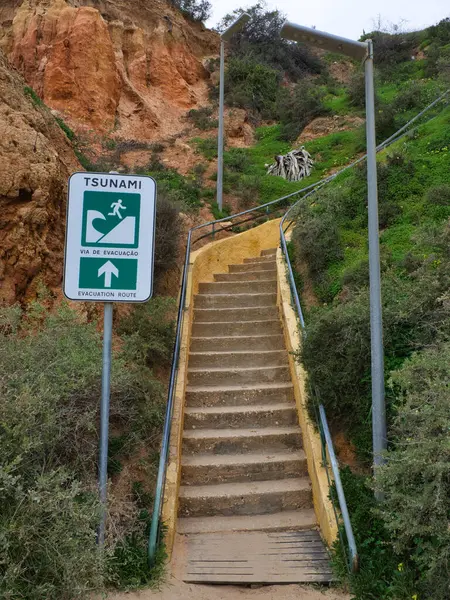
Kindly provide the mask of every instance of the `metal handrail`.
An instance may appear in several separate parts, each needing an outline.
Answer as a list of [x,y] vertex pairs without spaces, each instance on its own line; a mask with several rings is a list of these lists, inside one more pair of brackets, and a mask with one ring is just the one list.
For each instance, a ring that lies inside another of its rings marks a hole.
[[[157,480],[152,518],[150,527],[148,553],[150,565],[154,563],[160,530],[160,522],[162,507],[162,497],[165,483],[173,409],[173,404],[181,342],[181,338],[186,296],[186,287],[191,246],[205,237],[214,236],[216,231],[215,226],[219,223],[232,221],[237,218],[275,205],[299,195],[304,194],[300,200],[292,204],[287,210],[280,222],[280,241],[287,265],[291,287],[297,312],[302,329],[305,330],[305,322],[299,298],[294,279],[293,269],[288,255],[285,233],[291,225],[292,221],[283,229],[287,217],[299,202],[314,193],[344,172],[365,160],[366,154],[334,174],[319,181],[282,197],[259,206],[251,208],[236,214],[218,219],[192,227],[188,232],[177,319],[176,334],[173,352],[168,392],[168,398],[166,410]],[[406,135],[405,131],[419,118],[450,93],[448,89],[404,126],[377,147],[378,152]],[[356,546],[353,547],[354,541],[346,504],[343,512],[341,504],[341,513],[347,522],[346,530],[352,559],[352,569],[357,565],[357,559]],[[339,503],[346,501],[339,475],[337,461],[332,461],[332,465],[336,486],[341,488],[338,492]],[[192,242],[192,232],[211,226],[211,232]],[[328,449],[330,457],[335,456],[330,435]],[[324,407],[320,405],[326,427],[329,434]],[[222,229],[228,230],[237,224],[228,226]],[[322,421],[322,425],[325,434],[325,428]],[[350,536],[347,530],[349,526]]]

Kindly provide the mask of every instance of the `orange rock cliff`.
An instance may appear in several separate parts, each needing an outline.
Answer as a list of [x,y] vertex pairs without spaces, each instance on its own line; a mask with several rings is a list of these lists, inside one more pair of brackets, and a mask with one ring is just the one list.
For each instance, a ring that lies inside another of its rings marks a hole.
[[209,74],[202,62],[209,56],[217,54],[218,36],[201,25],[187,20],[167,2],[160,0],[113,0],[109,1],[47,0],[4,0],[5,7],[0,10],[0,45],[13,66],[18,69],[47,105],[71,118],[76,125],[104,133],[113,131],[122,136],[135,139],[152,140],[179,132],[182,127],[181,119],[188,110],[206,101]]
[[216,56],[218,51],[218,35],[186,19],[167,2],[159,0],[1,0],[0,11],[0,302],[11,303],[34,298],[39,281],[51,288],[60,288],[64,239],[67,182],[70,172],[81,170],[70,143],[55,121],[52,111],[61,114],[76,131],[144,141],[163,139],[183,131],[187,110],[207,103],[209,73],[204,64],[209,57]]

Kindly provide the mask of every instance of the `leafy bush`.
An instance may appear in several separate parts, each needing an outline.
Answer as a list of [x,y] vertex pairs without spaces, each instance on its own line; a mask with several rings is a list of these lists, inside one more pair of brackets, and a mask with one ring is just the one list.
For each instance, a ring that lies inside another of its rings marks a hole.
[[62,118],[57,116],[55,119],[59,126],[65,134],[70,141],[74,141],[76,137],[74,131],[66,124]]
[[403,368],[392,375],[392,382],[399,396],[399,405],[392,429],[393,449],[389,452],[387,464],[381,469],[377,483],[385,494],[385,501],[382,508],[382,516],[397,553],[409,556],[421,575],[418,582],[420,597],[435,600],[446,600],[450,593],[450,531],[448,525],[448,516],[450,512],[450,448],[448,442],[450,426],[450,345],[448,341],[414,356],[406,362]]
[[208,0],[170,0],[171,4],[181,11],[184,15],[196,22],[203,22],[207,20],[211,15],[212,5]]
[[348,87],[348,92],[351,105],[360,108],[365,108],[365,76],[363,71],[359,70],[353,73],[350,80]]
[[154,273],[156,279],[172,268],[176,266],[179,253],[180,239],[182,231],[182,222],[180,216],[179,209],[175,203],[170,200],[170,193],[163,187],[159,191],[157,203],[155,241]]
[[280,73],[270,67],[263,64],[259,63],[253,58],[230,58],[227,63],[227,68],[225,80],[225,98],[228,105],[246,109],[265,118],[272,118],[275,114],[275,104],[281,78]]
[[224,156],[224,163],[227,168],[232,171],[237,172],[244,172],[251,166],[251,162],[250,157],[247,150],[242,148],[232,148],[226,152]]
[[427,38],[433,42],[437,43],[440,45],[446,45],[450,43],[450,17],[448,17],[443,19],[435,25],[428,28],[426,32],[427,34]]
[[261,189],[261,178],[256,175],[243,175],[239,180],[237,185],[233,191],[241,198],[241,208],[246,209],[258,202]]
[[133,306],[131,312],[119,322],[118,332],[125,335],[129,352],[132,352],[132,348],[138,348],[142,358],[149,367],[169,365],[173,349],[174,331],[174,314],[175,304],[173,298],[156,296],[146,303]]
[[307,263],[311,277],[317,281],[319,276],[327,267],[331,263],[343,257],[338,227],[332,214],[323,213],[321,214],[315,214],[313,210],[305,210],[302,215],[298,220],[293,233],[293,242],[296,248],[296,253],[297,259]]
[[[158,182],[158,195],[163,199],[185,210],[196,210],[200,204],[201,189],[197,183],[193,178],[184,177],[174,169],[168,168],[158,159],[156,155],[153,155],[152,162],[146,167],[140,169],[136,169],[136,172],[155,176]],[[166,210],[166,206],[162,205],[163,215]],[[167,256],[166,259],[171,260],[171,256]],[[165,219],[162,219],[163,224]]]
[[41,98],[38,95],[32,87],[28,86],[24,86],[24,94],[30,98],[34,105],[40,107],[44,107],[45,105]]
[[376,141],[378,145],[398,130],[398,125],[396,121],[396,116],[397,112],[392,104],[384,102],[378,102],[376,108]]
[[321,61],[307,46],[300,44],[294,44],[282,38],[279,33],[286,18],[279,10],[268,10],[263,2],[259,2],[251,7],[235,9],[231,14],[226,15],[219,25],[219,30],[222,31],[244,12],[248,13],[251,18],[242,32],[233,36],[229,43],[230,53],[232,57],[264,64],[285,74],[294,81],[308,74],[318,74],[324,69]]
[[[365,476],[352,473],[348,466],[340,469],[341,478],[346,498],[356,544],[360,561],[360,572],[350,575],[350,583],[353,600],[411,600],[417,590],[414,585],[413,578],[410,570],[402,557],[397,555],[392,547],[390,535],[379,513],[379,505],[375,499],[370,478]],[[333,548],[334,552],[333,562],[334,570],[342,580],[348,579],[346,561],[340,542],[336,541]],[[341,526],[342,537],[345,541],[345,534],[343,526]],[[336,499],[336,491],[332,489],[332,495]]]
[[316,117],[321,115],[327,112],[323,104],[321,91],[318,87],[305,78],[301,83],[296,85],[294,89],[282,88],[278,94],[277,103],[277,113],[282,125],[281,135],[283,139],[290,140],[295,140],[300,134],[308,123]]
[[425,197],[427,202],[434,205],[439,205],[449,207],[450,205],[450,185],[442,184],[443,185],[434,186],[428,189]]
[[194,138],[194,142],[196,143],[197,149],[203,156],[209,160],[212,160],[217,157],[218,149],[217,144],[217,140],[214,138]]
[[415,109],[423,109],[436,98],[438,94],[438,90],[427,81],[420,80],[418,81],[409,81],[403,85],[400,92],[396,97],[393,103],[394,108],[400,111],[405,111]]
[[[101,586],[104,570],[96,544],[96,529],[99,514],[96,488],[98,440],[97,429],[100,391],[102,344],[96,323],[84,323],[65,305],[52,315],[42,306],[35,303],[20,320],[18,310],[0,309],[0,438],[2,449],[0,460],[0,515],[1,531],[0,588],[2,597],[57,600],[82,597]],[[114,352],[111,386],[111,423],[127,437],[127,446],[148,441],[160,425],[163,411],[161,386],[154,380],[145,365],[135,358],[139,353],[136,348],[133,363],[124,351]],[[119,540],[111,530],[108,534],[108,552]]]
[[375,31],[363,36],[363,39],[372,39],[375,50],[374,59],[375,65],[381,69],[386,77],[392,72],[391,69],[394,65],[410,60],[413,52],[418,43],[418,36],[413,33],[391,33],[384,31]]
[[217,120],[211,118],[214,110],[210,107],[202,107],[199,109],[191,109],[188,113],[188,117],[194,124],[196,128],[203,130],[207,130],[215,128],[218,124]]
[[[303,343],[302,359],[312,384],[317,390],[325,406],[330,408],[330,415],[341,423],[345,423],[353,433],[361,428],[365,430],[367,448],[369,448],[370,388],[370,348],[369,293],[366,287],[358,291],[345,302],[328,307],[317,309],[309,315],[308,334]],[[396,368],[414,349],[425,347],[433,342],[438,334],[448,326],[450,307],[442,298],[447,289],[450,266],[447,262],[429,258],[410,278],[388,270],[382,278],[384,340],[387,368]]]

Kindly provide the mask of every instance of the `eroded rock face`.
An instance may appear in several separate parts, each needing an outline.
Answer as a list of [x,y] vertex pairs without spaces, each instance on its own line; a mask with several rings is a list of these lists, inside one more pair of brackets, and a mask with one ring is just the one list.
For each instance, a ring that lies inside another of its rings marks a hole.
[[[149,140],[180,132],[182,116],[206,97],[209,74],[201,62],[203,58],[217,51],[217,36],[186,20],[166,3],[155,0],[114,1],[36,0],[24,0],[15,11],[8,10],[8,19],[4,22],[0,42],[10,60],[23,74],[26,80],[38,93],[47,105],[70,117],[75,125],[103,133],[114,131],[123,137]],[[6,5],[16,4],[18,0],[6,0]]]
[[25,82],[19,74],[9,69],[4,55],[0,50],[0,303],[9,303],[34,297],[39,281],[52,289],[61,285],[66,205],[66,188],[69,175],[80,168],[70,144],[48,109],[40,106],[24,93]]

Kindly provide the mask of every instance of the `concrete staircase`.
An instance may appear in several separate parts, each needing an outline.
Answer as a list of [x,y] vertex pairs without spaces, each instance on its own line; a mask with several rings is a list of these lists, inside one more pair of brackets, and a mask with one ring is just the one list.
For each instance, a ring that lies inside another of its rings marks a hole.
[[[189,357],[183,441],[182,478],[179,496],[178,532],[186,537],[188,548],[184,580],[223,583],[264,583],[314,581],[330,581],[331,575],[326,550],[317,531],[310,483],[294,399],[287,354],[276,304],[277,290],[275,250],[267,250],[259,258],[245,259],[244,264],[230,265],[228,274],[216,274],[214,283],[201,283],[194,305],[194,319]],[[280,568],[276,570],[272,556],[266,566],[270,552],[250,563],[245,557],[246,574],[236,566],[236,547],[248,542],[250,533],[258,534],[258,549],[273,546],[275,532],[289,532],[303,536],[279,543],[285,552],[289,551],[290,570],[286,573],[286,558],[280,558]],[[300,549],[300,558],[292,557]]]

